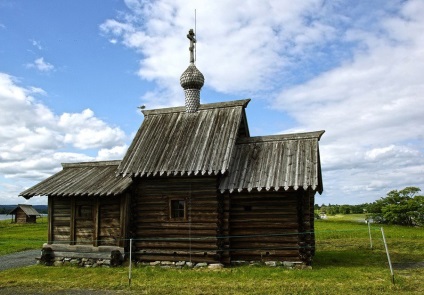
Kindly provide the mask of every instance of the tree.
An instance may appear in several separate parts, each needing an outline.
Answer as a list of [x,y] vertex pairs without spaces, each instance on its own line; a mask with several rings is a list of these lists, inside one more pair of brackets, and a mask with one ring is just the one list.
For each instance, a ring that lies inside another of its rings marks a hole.
[[415,195],[421,190],[416,187],[407,187],[402,190],[393,190],[388,193],[386,197],[376,201],[372,205],[367,208],[372,215],[375,221],[383,223],[403,225],[407,226],[424,225],[424,196]]

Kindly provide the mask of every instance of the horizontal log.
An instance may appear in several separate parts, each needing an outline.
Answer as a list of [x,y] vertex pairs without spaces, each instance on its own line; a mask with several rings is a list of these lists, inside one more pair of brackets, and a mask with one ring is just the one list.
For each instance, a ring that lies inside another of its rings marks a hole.
[[242,243],[258,242],[259,241],[265,243],[269,243],[282,241],[284,239],[285,242],[296,243],[297,243],[299,239],[298,235],[286,235],[282,236],[234,236],[230,236],[231,242],[231,244],[239,242]]
[[239,229],[230,231],[232,236],[242,236],[244,235],[249,236],[247,235],[256,236],[262,236],[281,235],[294,235],[298,234],[298,230],[296,229],[290,229],[290,232],[264,228],[260,230],[254,229],[245,228],[243,229]]
[[53,236],[53,240],[56,241],[66,241],[70,242],[70,235],[68,234],[69,235],[58,234],[54,233]]
[[45,244],[44,243],[43,248],[49,247],[53,249],[54,251],[71,252],[106,252],[110,253],[112,251],[117,250],[121,252],[121,253],[125,252],[123,247],[111,246],[101,246],[95,247],[97,246],[81,245],[74,245],[52,244]]
[[144,222],[137,225],[137,228],[144,229],[146,228],[151,229],[173,229],[188,230],[191,228],[192,230],[203,229],[210,229],[215,230],[216,228],[216,219],[215,222],[204,223],[203,221],[202,223],[194,222],[190,223],[186,222],[162,222],[150,223]]
[[119,245],[119,241],[120,240],[107,237],[99,237],[99,246],[117,246]]
[[212,256],[214,257],[193,254],[191,255],[180,255],[176,256],[170,255],[156,255],[138,254],[138,253],[134,255],[136,259],[136,260],[141,261],[149,262],[160,261],[171,261],[175,262],[182,261],[190,261],[195,263],[202,262],[212,263],[217,262],[219,261],[217,255]]
[[297,220],[297,215],[293,214],[283,214],[275,213],[259,212],[249,211],[246,211],[242,212],[231,212],[230,215],[230,219],[232,220],[237,219],[241,219],[254,218],[264,220],[274,219],[287,220]]
[[120,229],[118,228],[100,228],[99,232],[99,236],[118,237],[120,236]]
[[174,249],[171,251],[180,250],[186,250],[190,248],[198,251],[203,250],[207,251],[214,250],[219,250],[215,242],[210,240],[194,240],[190,243],[188,239],[187,241],[176,242],[172,241],[165,242],[143,241],[137,241],[134,243],[136,248],[140,251],[144,251],[146,249],[161,249],[169,251],[169,249]]
[[[267,249],[259,250],[244,250],[230,249],[230,254],[232,258],[232,260],[237,260],[241,257],[244,257],[250,259],[254,257],[258,257],[271,256],[284,258],[293,257],[299,257],[299,251],[297,250],[265,250]],[[255,260],[257,259],[253,259],[251,260]]]
[[[134,220],[135,223],[147,223],[164,222],[181,223],[178,221],[174,221],[170,219],[168,214],[164,215],[157,215],[151,214],[148,216],[134,216],[133,220]],[[205,215],[201,214],[200,215],[194,216],[189,216],[187,217],[191,217],[191,222],[195,223],[197,222],[204,223],[202,222],[211,223],[216,223],[218,216],[209,215]]]
[[92,228],[94,224],[93,220],[89,219],[91,220],[82,219],[78,219],[75,221],[76,227],[77,228]]
[[53,221],[54,223],[57,222],[70,222],[70,216],[71,215],[67,216],[54,215],[53,217]]
[[99,252],[95,253],[91,252],[66,252],[54,251],[54,256],[57,257],[77,258],[99,259],[111,259],[111,254],[109,253],[105,253]]
[[254,242],[249,242],[243,241],[236,242],[233,240],[231,240],[231,248],[234,249],[242,249],[261,250],[263,249],[268,251],[269,250],[292,250],[299,249],[299,247],[297,241],[284,241],[262,242],[258,241]]
[[68,228],[66,229],[62,229],[53,231],[53,234],[57,236],[63,235],[64,236],[69,236],[70,234],[70,229]]
[[120,219],[115,219],[109,218],[105,219],[101,218],[100,221],[100,227],[105,228],[113,227],[112,228],[120,227]]
[[209,250],[195,250],[189,251],[188,249],[182,250],[176,250],[156,249],[151,249],[146,248],[142,249],[137,249],[137,250],[136,254],[149,255],[157,255],[157,254],[161,255],[180,256],[187,256],[191,255],[202,256],[206,257],[207,256],[213,256],[217,254],[216,250],[213,251]]
[[[154,237],[158,236],[165,237],[180,237],[178,236],[184,237],[188,236],[189,232],[188,230],[168,229],[164,229],[160,230],[152,229],[148,230],[147,229],[143,230],[140,230],[136,232],[136,236],[141,238],[144,237]],[[216,234],[216,230],[191,230],[191,234],[193,237],[198,236],[215,236]]]
[[277,228],[297,228],[300,226],[299,225],[295,220],[291,219],[280,218],[276,219],[277,218],[267,219],[255,218],[249,219],[251,218],[243,218],[241,219],[232,219],[230,225],[231,223],[231,228],[244,227]]
[[70,227],[69,223],[66,225],[58,225],[54,224],[54,226],[52,228],[54,232],[64,232],[62,231],[70,232]]

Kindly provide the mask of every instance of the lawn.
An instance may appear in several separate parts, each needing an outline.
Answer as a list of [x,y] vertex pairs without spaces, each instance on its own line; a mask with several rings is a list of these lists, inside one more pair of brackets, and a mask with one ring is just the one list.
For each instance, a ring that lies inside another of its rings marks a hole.
[[[124,267],[114,268],[47,267],[34,266],[0,272],[0,286],[14,290],[34,290],[45,293],[69,289],[88,290],[107,290],[120,293],[132,294],[342,294],[420,294],[424,293],[424,268],[418,264],[424,262],[424,230],[420,228],[409,228],[394,226],[384,226],[387,241],[395,274],[395,284],[392,283],[379,225],[372,225],[373,250],[371,251],[367,224],[356,217],[337,217],[316,221],[316,233],[317,245],[313,268],[309,270],[290,270],[268,267],[237,267],[218,270],[200,269],[185,269],[181,270],[150,267],[137,267],[133,269],[131,287],[128,286],[128,269]],[[34,241],[46,238],[35,230],[31,235]],[[0,252],[2,247],[3,232],[0,232]]]
[[43,217],[41,218],[37,218],[37,223],[33,224],[21,224],[13,223],[9,220],[0,220],[0,255],[3,255],[16,252],[21,251],[32,249],[36,249],[41,248],[43,243],[47,242],[47,230],[48,226],[47,221],[47,217]]

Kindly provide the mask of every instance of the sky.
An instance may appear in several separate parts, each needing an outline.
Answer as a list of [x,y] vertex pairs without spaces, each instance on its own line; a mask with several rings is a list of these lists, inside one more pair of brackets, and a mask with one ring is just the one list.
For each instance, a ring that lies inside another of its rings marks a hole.
[[122,159],[143,119],[138,106],[145,105],[147,109],[184,105],[184,93],[179,83],[179,77],[189,64],[189,42],[186,36],[189,28],[197,28],[196,66],[205,75],[205,84],[201,93],[201,104],[251,98],[246,110],[251,136],[326,130],[320,141],[320,149],[324,188],[323,195],[316,195],[316,204],[358,204],[372,202],[384,196],[391,190],[414,186],[424,189],[424,31],[424,1],[376,0],[365,1],[331,0],[228,0],[224,1],[188,0],[80,0],[66,1],[44,0],[0,0],[0,204],[47,204],[47,197],[34,197],[28,201],[18,196],[20,192],[59,171],[63,162],[73,162]]

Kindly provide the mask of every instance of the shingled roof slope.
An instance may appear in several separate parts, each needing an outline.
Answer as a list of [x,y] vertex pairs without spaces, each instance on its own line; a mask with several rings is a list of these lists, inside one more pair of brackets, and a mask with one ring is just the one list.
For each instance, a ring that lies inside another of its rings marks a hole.
[[18,206],[8,213],[9,215],[16,214],[18,208],[22,209],[23,212],[28,216],[33,216],[33,215],[37,216],[41,216],[41,215],[32,205],[22,204],[18,204]]
[[116,171],[120,161],[102,161],[98,162],[72,163],[62,163],[63,170],[19,194],[28,199],[36,195],[59,196],[102,196],[117,195],[123,192],[129,187],[132,182],[131,178],[127,177],[116,177]]
[[[145,118],[118,169],[119,174],[136,176],[165,175],[216,175],[225,173],[228,169],[240,126],[244,119],[244,110],[250,99],[229,102],[206,104],[201,105],[198,112],[192,113],[186,113],[184,107],[169,108],[143,111]],[[248,130],[246,125],[246,134],[248,137]]]
[[318,142],[324,131],[314,132],[258,137],[242,138],[237,141],[236,148],[228,173],[222,180],[219,187],[221,192],[228,191],[230,192],[246,190],[250,191],[254,189],[259,191],[264,190],[283,190],[303,188],[311,188],[322,194],[323,189],[320,162]]

